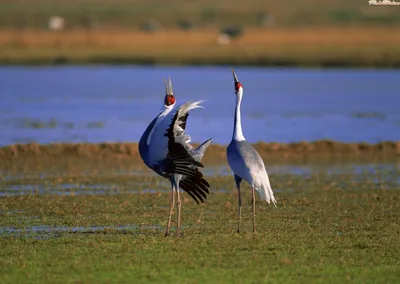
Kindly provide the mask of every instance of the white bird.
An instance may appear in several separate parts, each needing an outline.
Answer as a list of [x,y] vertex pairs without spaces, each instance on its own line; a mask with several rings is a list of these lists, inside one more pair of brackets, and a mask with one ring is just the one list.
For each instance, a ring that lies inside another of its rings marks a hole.
[[262,158],[249,142],[248,143],[243,135],[241,121],[241,114],[240,110],[243,93],[243,86],[239,81],[233,69],[232,70],[234,81],[236,100],[233,134],[232,139],[227,149],[227,159],[230,167],[234,174],[234,178],[238,192],[238,222],[237,231],[239,234],[240,230],[241,208],[242,204],[240,188],[240,184],[243,179],[249,183],[252,189],[253,231],[254,233],[256,231],[255,224],[255,190],[259,192],[260,198],[261,200],[265,200],[269,203],[272,202],[276,207],[276,203],[267,173]]
[[212,139],[207,140],[195,149],[190,143],[190,137],[185,133],[186,123],[190,110],[203,107],[199,104],[203,101],[192,102],[188,102],[175,109],[176,100],[173,93],[171,80],[169,78],[169,82],[165,82],[166,93],[163,106],[159,114],[154,118],[145,131],[142,136],[139,143],[139,152],[142,159],[147,166],[161,176],[170,180],[172,189],[170,207],[165,236],[169,235],[172,215],[175,203],[175,192],[177,195],[177,205],[178,209],[177,224],[177,236],[180,236],[180,221],[181,209],[180,188],[189,194],[197,203],[202,202],[206,199],[209,192],[209,183],[203,178],[203,174],[199,171],[198,167],[203,167],[200,161],[204,155],[206,149],[210,144]]

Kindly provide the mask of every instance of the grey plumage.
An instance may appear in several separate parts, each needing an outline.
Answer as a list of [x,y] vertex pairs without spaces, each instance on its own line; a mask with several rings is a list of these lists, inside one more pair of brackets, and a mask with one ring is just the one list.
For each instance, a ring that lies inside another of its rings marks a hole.
[[229,158],[232,162],[238,162],[244,165],[247,171],[253,170],[260,171],[265,170],[262,158],[259,154],[249,142],[245,140],[241,141],[237,141],[233,139],[228,146],[227,151]]
[[209,192],[210,185],[204,178],[199,168],[203,167],[201,160],[207,147],[211,144],[211,138],[195,149],[190,143],[190,136],[185,133],[187,119],[190,110],[201,107],[200,102],[189,102],[182,105],[178,108],[175,108],[175,98],[173,98],[171,81],[169,79],[169,87],[166,82],[166,95],[165,104],[159,115],[154,118],[143,134],[139,142],[139,153],[146,165],[161,176],[170,180],[172,189],[170,208],[167,227],[166,237],[169,233],[171,218],[175,202],[175,193],[177,194],[178,202],[178,215],[177,234],[179,236],[181,204],[179,188],[183,189],[186,192],[198,203],[203,202]]
[[255,191],[258,191],[262,200],[266,200],[269,204],[271,202],[275,205],[276,202],[273,193],[265,167],[262,159],[258,152],[254,148],[244,137],[242,130],[240,109],[243,92],[243,86],[239,81],[234,71],[232,70],[235,85],[236,103],[233,134],[232,139],[227,148],[227,157],[229,165],[233,172],[235,181],[238,191],[239,206],[238,219],[238,233],[240,230],[241,206],[242,205],[240,189],[241,180],[244,180],[248,182],[252,188],[253,225],[253,231],[255,231]]

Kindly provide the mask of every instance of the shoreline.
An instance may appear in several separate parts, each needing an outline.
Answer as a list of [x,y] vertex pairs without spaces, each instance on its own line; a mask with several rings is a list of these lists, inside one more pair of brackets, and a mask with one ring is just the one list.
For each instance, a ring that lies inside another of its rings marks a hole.
[[[102,169],[112,168],[145,169],[146,167],[142,162],[138,152],[138,143],[99,143],[95,144],[85,143],[65,143],[41,145],[36,143],[22,144],[16,144],[0,147],[0,169],[11,170],[19,170],[40,169],[52,167],[66,167],[71,170],[89,169],[95,168]],[[345,143],[326,140],[313,141],[315,142],[283,143],[269,143],[259,142],[253,144],[260,154],[262,158],[270,164],[279,164],[292,163],[296,164],[313,163],[370,162],[398,161],[400,157],[400,141],[393,142],[387,141],[374,144],[364,143]],[[210,144],[203,159],[204,165],[220,165],[226,162],[226,145]]]

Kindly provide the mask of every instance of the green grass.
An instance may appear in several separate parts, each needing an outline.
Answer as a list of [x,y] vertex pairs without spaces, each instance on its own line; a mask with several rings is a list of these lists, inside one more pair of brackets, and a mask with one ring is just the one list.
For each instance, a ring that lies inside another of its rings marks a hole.
[[[183,237],[176,237],[173,229],[172,236],[165,238],[164,233],[169,202],[168,183],[155,176],[108,174],[104,173],[84,175],[74,173],[44,177],[40,174],[4,176],[0,183],[0,192],[7,194],[9,186],[34,185],[43,187],[47,194],[0,197],[0,270],[2,283],[290,283],[389,283],[396,283],[399,277],[400,253],[399,237],[400,227],[400,210],[399,185],[391,182],[399,178],[399,173],[382,171],[372,175],[367,173],[356,176],[350,171],[335,175],[316,170],[311,176],[271,175],[271,183],[276,190],[277,208],[260,201],[256,203],[257,234],[251,233],[251,189],[246,185],[243,189],[244,204],[241,234],[236,233],[237,196],[232,177],[216,176],[208,178],[213,190],[204,204],[197,205],[184,192],[182,221]],[[112,192],[116,188],[122,189],[121,194],[82,195],[91,185],[100,185]],[[61,184],[70,184],[69,196],[60,196],[51,194]],[[34,226],[46,227],[47,231],[31,232]],[[148,188],[162,189],[151,194],[140,191]],[[14,228],[19,230],[5,232],[3,228]],[[132,194],[123,191],[137,190]]]
[[394,7],[377,7],[369,6],[367,0],[355,0],[350,2],[345,0],[315,1],[305,0],[297,1],[291,0],[283,2],[268,0],[250,0],[245,2],[237,0],[226,0],[210,2],[174,0],[166,2],[161,0],[150,1],[142,0],[116,1],[109,0],[73,1],[57,1],[56,6],[53,1],[45,0],[37,0],[25,2],[19,2],[8,0],[2,0],[0,8],[0,27],[25,28],[36,28],[43,29],[46,25],[48,18],[54,15],[59,15],[65,17],[69,28],[86,27],[90,26],[109,27],[138,28],[145,22],[151,19],[155,19],[164,27],[169,28],[178,26],[179,21],[184,20],[190,21],[197,28],[213,26],[220,27],[229,25],[264,26],[259,13],[266,13],[273,18],[273,24],[286,27],[313,26],[382,25],[400,25],[399,10]]

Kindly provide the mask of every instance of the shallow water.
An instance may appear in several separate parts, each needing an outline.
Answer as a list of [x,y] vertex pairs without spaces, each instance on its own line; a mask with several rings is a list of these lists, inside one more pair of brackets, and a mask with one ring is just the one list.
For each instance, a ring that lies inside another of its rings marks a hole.
[[[48,179],[54,178],[54,176],[43,173],[36,175],[5,175],[3,178],[4,183],[0,183],[0,197],[11,196],[32,195],[43,195],[47,194],[61,196],[96,195],[137,194],[147,194],[170,193],[169,183],[165,180],[141,181],[135,181],[135,176],[142,176],[147,174],[143,173],[116,172],[118,173],[108,173],[107,178],[115,178],[115,182],[119,183],[99,182],[94,179],[91,183],[83,183],[75,182],[57,183],[47,182]],[[281,181],[287,179],[297,179],[307,183],[307,179],[320,177],[326,179],[332,180],[332,182],[339,182],[342,189],[352,189],[355,183],[374,184],[377,188],[394,189],[398,189],[400,185],[400,165],[392,163],[385,164],[359,164],[325,165],[274,165],[267,167],[268,172],[271,177]],[[207,179],[214,177],[232,176],[231,172],[224,166],[208,168],[204,173]],[[211,184],[212,193],[231,193],[233,186],[233,178],[232,181],[232,188],[228,186],[216,187]],[[300,190],[295,188],[281,188],[273,186],[275,193],[287,191]],[[119,182],[121,175],[125,180],[124,184]],[[81,177],[90,177],[90,174],[86,175],[82,173]],[[26,182],[20,183],[22,177]],[[153,172],[149,176],[156,176]]]
[[[0,67],[0,145],[33,142],[43,143],[58,142],[121,142],[138,141],[146,126],[160,109],[164,94],[163,79],[171,75],[178,104],[190,100],[205,100],[205,109],[193,111],[189,119],[187,129],[194,141],[200,142],[213,136],[215,143],[228,144],[231,137],[234,107],[233,81],[229,68],[221,67],[122,67],[98,66],[94,67]],[[244,99],[242,105],[242,117],[245,136],[251,142],[262,141],[291,142],[304,140],[331,139],[344,142],[377,142],[385,140],[400,140],[400,85],[398,81],[400,70],[329,70],[237,68],[237,73],[244,86]]]

